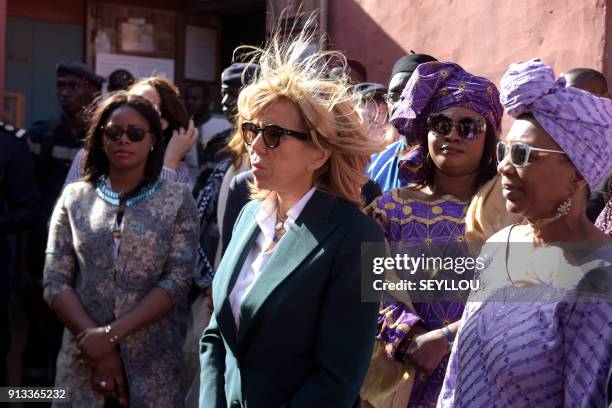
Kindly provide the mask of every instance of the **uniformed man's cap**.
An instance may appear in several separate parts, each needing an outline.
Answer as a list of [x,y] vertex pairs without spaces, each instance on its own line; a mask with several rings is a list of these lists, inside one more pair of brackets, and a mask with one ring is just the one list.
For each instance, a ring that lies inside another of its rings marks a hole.
[[425,54],[418,54],[411,50],[410,54],[404,56],[396,61],[393,67],[391,77],[400,72],[407,73],[411,75],[416,69],[419,65],[425,63],[429,62],[438,61],[437,59],[429,55]]
[[363,82],[353,86],[352,90],[353,94],[357,96],[362,99],[382,97],[387,92],[387,88],[383,84],[377,83],[367,82]]
[[57,78],[66,75],[74,75],[84,79],[91,83],[99,88],[105,82],[105,78],[96,74],[90,67],[85,64],[81,62],[73,61],[64,61],[57,64]]
[[[260,67],[258,64],[250,63],[235,63],[223,70],[221,78],[222,86],[229,87],[241,87],[246,84],[250,83],[259,72]],[[244,85],[243,82],[243,71],[244,73]]]

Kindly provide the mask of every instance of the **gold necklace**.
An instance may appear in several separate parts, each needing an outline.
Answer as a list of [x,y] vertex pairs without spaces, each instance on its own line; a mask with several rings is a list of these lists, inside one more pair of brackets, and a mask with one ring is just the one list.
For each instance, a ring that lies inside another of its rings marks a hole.
[[275,225],[274,230],[273,242],[279,242],[282,237],[286,231],[285,224],[286,220],[287,222],[287,217],[284,218],[286,219],[281,219],[279,210],[277,209],[276,219],[277,221]]

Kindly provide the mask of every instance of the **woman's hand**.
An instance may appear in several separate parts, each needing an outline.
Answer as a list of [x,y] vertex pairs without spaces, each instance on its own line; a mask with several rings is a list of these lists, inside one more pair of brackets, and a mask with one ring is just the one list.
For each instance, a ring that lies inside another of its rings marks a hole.
[[92,387],[106,397],[111,397],[116,399],[122,407],[128,407],[128,402],[121,360],[118,352],[114,350],[98,362],[93,366]]
[[114,350],[115,344],[110,341],[111,338],[103,327],[97,327],[95,328],[90,328],[83,331],[77,335],[77,343],[80,353],[89,363],[94,364]]
[[180,162],[191,148],[198,140],[198,131],[195,127],[193,119],[190,119],[187,130],[180,128],[179,131],[173,131],[173,134],[167,145],[164,158],[164,166],[172,169],[176,171],[178,168]]
[[437,367],[449,350],[449,344],[447,339],[441,329],[436,329],[416,335],[413,339],[407,350],[408,357],[412,363],[416,365],[428,376],[432,375]]

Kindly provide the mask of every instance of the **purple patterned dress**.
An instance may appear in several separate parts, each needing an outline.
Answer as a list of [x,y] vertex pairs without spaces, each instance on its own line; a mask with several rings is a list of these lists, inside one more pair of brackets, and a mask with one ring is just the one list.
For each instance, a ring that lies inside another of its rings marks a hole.
[[[583,265],[595,264],[576,285],[562,289],[545,282],[520,288],[513,286],[509,280],[480,296],[479,301],[469,301],[465,308],[451,354],[448,368],[438,403],[437,408],[480,407],[532,407],[545,408],[568,407],[577,408],[606,407],[605,396],[608,375],[612,362],[612,283],[609,277],[612,272],[612,245],[606,245],[595,251],[579,263]],[[492,261],[482,272],[480,279],[492,280],[486,276],[499,272],[503,268],[491,266],[505,261],[505,254],[498,249],[491,257]],[[508,227],[489,239],[488,243],[499,235],[508,235]],[[523,298],[517,301],[502,300],[517,297]]]
[[[420,244],[427,243],[444,245],[464,241],[465,213],[469,202],[459,200],[449,195],[429,201],[414,199],[404,199],[399,196],[399,190],[394,189],[379,197],[372,205],[371,216],[381,224],[386,238],[390,243]],[[379,313],[377,339],[385,343],[388,357],[394,359],[399,345],[407,334],[406,327],[413,327],[420,319],[427,330],[438,329],[460,319],[466,300],[456,296],[455,301],[429,301],[412,303],[418,315],[413,314],[403,303],[390,299],[383,302],[383,308]],[[435,406],[442,384],[448,359],[446,356],[437,368],[432,376],[427,379],[417,371],[408,407],[431,407]]]

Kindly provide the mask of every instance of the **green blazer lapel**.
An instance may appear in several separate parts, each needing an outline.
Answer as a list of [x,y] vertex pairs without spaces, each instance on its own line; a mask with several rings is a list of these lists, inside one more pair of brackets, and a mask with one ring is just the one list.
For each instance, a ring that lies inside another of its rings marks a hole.
[[330,223],[329,216],[336,201],[328,194],[316,191],[307,204],[301,214],[279,243],[273,254],[257,279],[243,300],[240,311],[240,325],[238,335],[239,344],[244,340],[257,313],[270,294],[308,257],[335,228],[336,224]]
[[245,261],[256,239],[260,232],[255,216],[261,205],[254,205],[245,210],[235,231],[232,236],[232,239],[227,249],[219,266],[213,285],[213,299],[217,323],[223,333],[227,333],[226,340],[232,349],[236,352],[237,329],[232,312],[229,296]]

